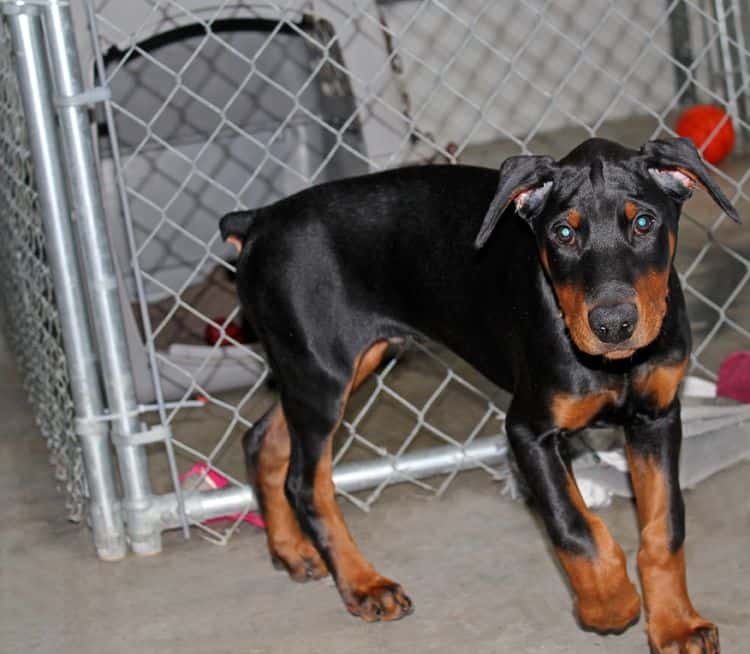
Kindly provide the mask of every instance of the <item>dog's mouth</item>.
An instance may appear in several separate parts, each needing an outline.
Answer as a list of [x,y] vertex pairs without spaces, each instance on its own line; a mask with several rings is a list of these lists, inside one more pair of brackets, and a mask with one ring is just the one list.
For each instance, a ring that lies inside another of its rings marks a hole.
[[639,350],[649,345],[658,336],[659,330],[654,328],[647,333],[646,330],[637,330],[632,337],[622,342],[611,345],[601,342],[589,328],[581,326],[579,321],[570,321],[564,319],[571,339],[577,348],[585,354],[593,356],[600,356],[608,360],[616,361],[630,358]]
[[603,353],[603,356],[608,359],[615,360],[619,360],[628,358],[634,355],[637,349],[633,348],[634,349],[618,349]]
[[600,356],[609,360],[619,360],[626,359],[634,355],[637,350],[644,346],[635,342],[632,338],[620,343],[613,345],[608,345],[599,341],[593,333],[588,329],[573,329],[568,324],[568,329],[571,339],[577,348],[587,355],[596,356]]

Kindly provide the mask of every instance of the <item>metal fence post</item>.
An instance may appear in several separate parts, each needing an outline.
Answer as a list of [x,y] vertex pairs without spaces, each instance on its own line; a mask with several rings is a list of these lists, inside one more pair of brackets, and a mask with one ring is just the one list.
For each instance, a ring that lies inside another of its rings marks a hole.
[[83,292],[83,286],[76,256],[76,247],[70,223],[70,215],[51,99],[49,74],[46,65],[39,9],[34,6],[4,4],[4,8],[16,55],[17,76],[26,118],[38,189],[41,212],[47,238],[46,253],[53,276],[55,292],[69,372],[71,391],[76,411],[76,429],[82,448],[90,496],[89,507],[94,541],[99,557],[106,560],[115,560],[123,557],[127,551],[120,504],[116,494],[108,438],[108,425],[95,419],[103,413],[103,399]]
[[124,493],[123,501],[129,541],[134,552],[140,554],[153,554],[161,551],[161,535],[158,526],[150,519],[148,510],[153,502],[144,446],[135,439],[141,430],[118,294],[116,277],[106,229],[100,189],[95,163],[87,106],[97,99],[84,92],[76,47],[69,4],[52,2],[42,4],[42,14],[52,70],[65,153],[67,160],[72,202],[76,215],[93,315],[96,326],[107,399],[113,418],[113,438],[116,445]]

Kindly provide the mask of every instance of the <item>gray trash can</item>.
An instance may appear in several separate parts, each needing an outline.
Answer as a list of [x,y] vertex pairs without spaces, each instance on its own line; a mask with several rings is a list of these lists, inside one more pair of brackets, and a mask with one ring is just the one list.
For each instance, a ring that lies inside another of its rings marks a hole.
[[[296,29],[270,20],[234,18],[212,22],[210,34],[202,24],[184,26],[146,38],[133,50],[110,49],[105,55],[122,165],[149,312],[159,331],[160,367],[166,399],[181,398],[192,382],[191,375],[206,360],[198,345],[205,326],[199,315],[182,309],[186,304],[207,317],[227,315],[236,304],[231,284],[217,267],[219,259],[231,258],[234,252],[218,239],[218,218],[228,210],[265,205],[314,183],[366,172],[365,149],[358,120],[352,120],[342,139],[351,151],[338,142],[338,130],[356,111],[355,103],[339,52],[328,52],[329,60],[319,68],[323,51],[314,42],[329,42],[333,31],[326,21],[303,19]],[[99,117],[99,159],[109,228],[121,281],[121,294],[128,318],[127,327],[139,398],[144,403],[154,399],[142,338],[134,312],[136,289],[106,123],[102,111]],[[259,365],[253,358],[221,351],[194,380],[211,392],[246,385],[257,377]],[[341,62],[342,68],[335,67],[330,60]]]

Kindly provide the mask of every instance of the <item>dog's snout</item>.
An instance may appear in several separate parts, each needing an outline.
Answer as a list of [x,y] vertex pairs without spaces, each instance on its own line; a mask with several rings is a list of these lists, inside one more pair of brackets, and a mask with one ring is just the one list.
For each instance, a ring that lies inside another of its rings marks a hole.
[[634,332],[638,319],[638,313],[636,305],[630,302],[613,305],[600,305],[591,310],[588,315],[589,324],[592,330],[599,340],[605,343],[614,344],[627,340]]

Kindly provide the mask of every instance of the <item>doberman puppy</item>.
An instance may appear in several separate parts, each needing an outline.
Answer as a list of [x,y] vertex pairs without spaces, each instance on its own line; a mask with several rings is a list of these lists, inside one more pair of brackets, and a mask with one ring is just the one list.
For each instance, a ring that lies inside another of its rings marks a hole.
[[536,501],[575,596],[576,615],[582,626],[603,633],[622,631],[639,619],[640,598],[626,571],[625,555],[600,518],[586,507],[572,474],[566,436],[595,423],[624,424],[628,457],[642,531],[638,561],[648,621],[647,632],[652,652],[718,654],[718,629],[694,610],[686,588],[684,509],[677,476],[682,427],[677,389],[688,365],[690,330],[678,277],[672,265],[681,207],[696,185],[704,188],[727,215],[738,221],[737,212],[712,179],[694,146],[684,139],[650,141],[637,151],[603,139],[589,139],[558,162],[547,156],[513,156],[497,171],[467,166],[431,166],[404,168],[323,184],[257,210],[229,214],[221,220],[222,237],[238,247],[238,291],[244,313],[259,336],[278,381],[281,400],[244,437],[249,474],[266,516],[271,557],[299,582],[332,574],[347,610],[367,621],[399,619],[412,611],[412,603],[399,584],[379,574],[355,546],[335,500],[332,479],[332,441],[351,393],[379,366],[390,341],[418,333],[440,341],[513,396],[506,420],[507,436],[518,465]]

